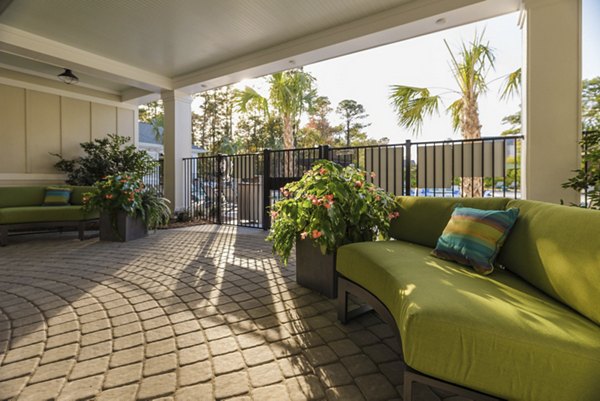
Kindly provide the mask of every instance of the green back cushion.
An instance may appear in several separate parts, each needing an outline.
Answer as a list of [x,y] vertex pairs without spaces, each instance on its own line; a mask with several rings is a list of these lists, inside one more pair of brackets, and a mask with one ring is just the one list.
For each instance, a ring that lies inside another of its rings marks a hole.
[[45,188],[45,195],[43,205],[46,206],[64,206],[69,205],[71,194],[71,188],[68,187],[50,186]]
[[82,205],[83,203],[83,196],[86,192],[90,192],[93,188],[92,186],[73,186],[72,189],[71,199],[70,203],[73,205]]
[[531,201],[510,201],[507,207],[515,207],[520,209],[519,217],[498,257],[498,262],[546,293],[570,306],[596,323],[600,325],[600,211],[596,211]]
[[443,198],[421,197],[398,197],[400,217],[392,221],[390,234],[393,238],[410,242],[434,248],[439,238],[447,224],[454,209],[457,204],[461,204],[466,207],[489,210],[492,209],[500,210],[505,209],[508,199],[500,198]]
[[7,207],[32,206],[38,206],[42,204],[44,200],[45,190],[45,186],[29,186],[25,187],[0,187],[0,207]]
[[[25,186],[23,187],[0,187],[0,208],[11,207],[34,206],[39,206],[44,203],[45,191],[46,186]],[[90,191],[93,187],[89,186],[64,186],[72,189],[70,204],[75,205],[83,205],[83,194]]]
[[473,267],[475,271],[481,274],[490,274],[494,268],[494,261],[517,218],[519,210],[513,207],[507,210],[484,210],[457,206],[454,210],[448,223],[442,234],[439,238],[436,247],[431,254],[435,256],[447,260],[455,261],[461,264]]

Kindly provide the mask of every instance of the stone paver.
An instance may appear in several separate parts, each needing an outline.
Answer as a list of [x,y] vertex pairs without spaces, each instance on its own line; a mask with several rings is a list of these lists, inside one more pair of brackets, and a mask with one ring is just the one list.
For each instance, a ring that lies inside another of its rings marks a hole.
[[[7,247],[0,250],[0,399],[36,400],[43,399],[68,400],[93,399],[97,401],[118,400],[193,401],[212,400],[368,400],[401,399],[402,385],[401,364],[392,331],[375,314],[368,314],[346,325],[337,322],[334,302],[295,283],[294,257],[285,268],[273,256],[261,230],[206,225],[180,229],[162,230],[146,238],[124,244],[99,242],[96,238],[80,242],[73,233],[13,237]],[[452,401],[460,399],[422,386],[415,386],[416,401]]]

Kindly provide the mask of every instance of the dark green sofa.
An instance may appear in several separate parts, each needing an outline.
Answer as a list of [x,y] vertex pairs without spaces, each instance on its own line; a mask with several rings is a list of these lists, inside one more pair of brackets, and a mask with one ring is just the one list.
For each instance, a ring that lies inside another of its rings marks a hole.
[[32,229],[54,227],[63,227],[76,226],[79,231],[79,238],[83,241],[87,222],[98,221],[98,213],[86,213],[82,210],[83,200],[83,194],[90,191],[92,187],[76,186],[70,186],[72,190],[69,206],[42,206],[44,199],[46,186],[29,186],[25,187],[0,187],[0,246],[7,245],[9,231],[17,229]]
[[[355,294],[371,303],[394,328],[400,340],[405,364],[405,401],[411,400],[412,383],[417,381],[455,391],[460,395],[483,399],[500,399],[526,401],[600,401],[600,212],[538,202],[501,199],[456,199],[400,197],[400,217],[393,223],[392,234],[396,241],[348,244],[338,250],[336,264],[339,277],[338,313],[341,321],[349,319],[347,294]],[[489,276],[478,275],[472,269],[435,258],[429,254],[448,221],[455,203],[482,209],[520,208],[519,217],[497,260],[505,269],[497,269]]]

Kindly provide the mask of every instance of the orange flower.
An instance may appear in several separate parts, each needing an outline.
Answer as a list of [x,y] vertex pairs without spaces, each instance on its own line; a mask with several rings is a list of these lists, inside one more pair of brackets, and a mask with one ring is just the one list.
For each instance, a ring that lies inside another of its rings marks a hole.
[[327,209],[330,209],[333,204],[333,202],[327,202],[322,205]]
[[274,211],[271,212],[271,217],[274,219],[278,217],[278,212]]
[[327,194],[329,195],[325,195],[324,198],[330,202],[333,201],[334,197],[334,195],[332,194]]
[[364,184],[362,181],[358,180],[356,181],[355,182],[355,187],[358,188],[362,188]]
[[320,168],[319,172],[322,176],[323,175],[327,174],[327,170],[324,168]]
[[314,229],[312,232],[312,238],[315,239],[316,239],[322,236],[323,233],[321,231]]

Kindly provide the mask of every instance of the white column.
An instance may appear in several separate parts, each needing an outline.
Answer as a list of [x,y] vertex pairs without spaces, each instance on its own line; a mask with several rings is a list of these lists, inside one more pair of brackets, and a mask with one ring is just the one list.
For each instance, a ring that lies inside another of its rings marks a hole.
[[581,160],[578,142],[581,134],[581,0],[524,0],[525,17],[523,29],[524,58],[523,63],[523,128],[526,140],[524,144],[523,177],[524,198],[555,203],[579,203],[579,195],[575,191],[563,189],[561,184],[573,175],[572,170],[577,169]]
[[185,93],[177,91],[164,91],[162,95],[164,110],[164,185],[165,197],[171,201],[171,206],[172,210],[177,211],[183,209],[184,205],[184,191],[183,158],[191,157],[192,144],[191,107],[191,96]]

